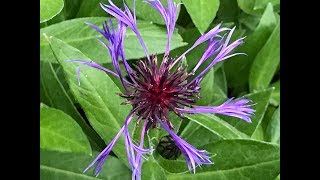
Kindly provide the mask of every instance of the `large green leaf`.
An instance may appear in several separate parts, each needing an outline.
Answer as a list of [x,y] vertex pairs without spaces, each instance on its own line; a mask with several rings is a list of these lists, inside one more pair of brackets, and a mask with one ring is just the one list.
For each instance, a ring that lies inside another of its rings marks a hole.
[[98,152],[93,152],[93,156],[83,155],[84,154],[65,153],[61,153],[52,151],[48,151],[40,150],[40,178],[47,180],[55,180],[59,179],[66,180],[102,180],[100,179],[109,180],[127,180],[131,179],[131,171],[118,159],[112,156],[108,157],[98,177],[94,177],[93,169],[91,169],[84,174],[83,171],[89,164],[98,154]]
[[[90,18],[80,18],[66,21],[46,27],[40,30],[40,60],[52,62],[56,63],[54,56],[50,50],[49,45],[45,38],[44,34],[47,34],[47,36],[53,36],[78,49],[84,53],[88,57],[92,60],[98,63],[106,63],[111,62],[107,49],[96,39],[102,37],[100,34],[87,25],[86,26],[85,22],[89,22],[97,25],[102,26],[103,21],[108,20],[103,17],[92,17]],[[167,33],[165,27],[159,27],[155,25],[148,22],[138,20],[137,22],[139,30],[147,47],[150,54],[158,53],[159,54],[164,52],[166,46],[167,40]],[[144,52],[138,40],[133,32],[128,28],[126,35],[124,46],[126,58],[129,59],[141,58],[145,56]],[[183,46],[187,43],[182,43],[182,39],[176,31],[173,35],[171,43],[171,49],[174,49],[178,47]]]
[[[101,71],[90,67],[82,67],[80,75],[80,86],[79,86],[76,74],[77,68],[80,64],[68,62],[65,61],[72,59],[82,59],[90,61],[90,59],[83,55],[80,51],[58,39],[51,37],[48,41],[50,44],[52,50],[62,67],[71,90],[76,99],[82,107],[91,125],[107,144],[111,141],[123,125],[126,117],[130,110],[130,106],[119,105],[124,100],[116,94],[120,92],[119,88],[115,85],[108,75]],[[120,158],[126,162],[125,147],[123,137],[121,137],[113,149],[113,152]]]
[[[261,124],[257,126],[256,130],[254,132],[251,137],[251,138],[255,140],[264,141],[264,133],[265,135],[264,130],[262,124],[262,121]],[[263,121],[265,119],[261,120]]]
[[188,119],[204,127],[208,130],[217,135],[221,138],[224,139],[247,138],[245,137],[247,136],[240,132],[229,124],[224,121],[218,117],[212,114],[187,114],[189,115],[185,115]]
[[60,13],[64,6],[64,1],[62,0],[40,0],[40,23],[42,23],[51,19],[55,16]]
[[164,172],[157,162],[152,158],[143,163],[142,168],[142,180],[166,180],[167,178]]
[[154,156],[157,161],[157,162],[166,172],[171,173],[184,173],[188,171],[188,169],[185,158],[184,158],[182,154],[178,159],[174,160],[169,160],[164,158],[160,155],[158,153],[154,155]]
[[235,50],[238,52],[246,53],[248,56],[236,56],[225,62],[224,64],[228,85],[230,87],[239,89],[241,87],[247,87],[249,75],[250,68],[253,61],[256,56],[265,43],[267,41],[275,26],[277,21],[270,3],[266,8],[257,27],[256,27],[255,31],[244,40],[244,44]]
[[259,15],[263,13],[264,8],[266,7],[268,3],[272,4],[275,8],[276,11],[279,11],[280,0],[237,0],[238,2],[239,7],[246,13],[255,15]]
[[[136,6],[136,16],[147,21],[151,21],[151,22],[159,24],[165,24],[165,23],[160,13],[154,9],[154,8],[143,1],[141,0],[135,0]],[[132,10],[133,0],[125,0],[130,9]],[[167,0],[160,0],[162,4],[166,7],[167,7]],[[182,1],[180,0],[171,0],[174,2],[179,3]],[[178,8],[176,19],[178,19],[179,13],[179,9],[181,8]]]
[[267,127],[266,132],[266,140],[270,142],[280,144],[280,105],[274,113]]
[[264,114],[268,106],[269,101],[273,88],[270,88],[265,90],[243,96],[248,99],[252,100],[252,103],[256,105],[252,106],[252,108],[256,110],[255,114],[253,115],[252,115],[251,119],[252,123],[248,123],[238,118],[227,116],[219,116],[224,120],[232,125],[240,131],[250,136],[252,135],[262,121]]
[[40,111],[40,147],[44,149],[50,150],[54,150],[64,152],[79,152],[89,154],[91,154],[91,150],[89,142],[87,138],[83,132],[78,124],[68,115],[59,110],[52,108],[41,106]]
[[203,0],[199,1],[191,0],[183,0],[183,3],[187,10],[193,22],[200,32],[202,34],[206,31],[213,20],[214,19],[219,8],[220,1],[218,0]]
[[[226,122],[214,115],[208,114],[191,114],[185,116],[191,121],[181,133],[181,137],[196,147],[211,143],[223,139],[231,139],[246,138],[248,137],[244,134],[240,132],[235,128]],[[207,138],[202,138],[202,137],[206,137]]]
[[73,103],[70,96],[69,96],[57,75],[51,63],[42,61],[40,63],[40,100],[44,103],[51,107],[62,110],[64,112],[69,115],[77,122],[88,137],[93,146],[97,146],[97,142],[101,146],[101,139],[85,121],[79,113]]
[[268,87],[275,73],[280,62],[280,23],[279,21],[276,27],[268,40],[264,46],[257,55],[251,67],[250,73],[249,76],[249,83],[250,91],[253,92],[256,90],[260,90],[265,88]]
[[275,105],[273,106],[278,106],[280,103],[280,80],[277,81],[269,86],[276,88],[275,89],[272,94],[270,100],[270,104]]
[[273,144],[267,143],[251,140],[242,140],[239,139],[235,140],[222,140],[217,143],[213,144],[209,144],[205,146],[201,147],[201,149],[205,149],[215,155],[212,159],[215,164],[211,165],[204,165],[200,168],[198,168],[196,174],[192,174],[188,172],[184,174],[172,174],[168,176],[168,179],[173,180],[180,180],[193,179],[200,180],[211,179],[224,180],[235,179],[240,180],[255,179],[268,180],[273,179],[277,177],[280,171],[280,150],[279,146]]
[[180,136],[189,143],[196,147],[205,145],[211,143],[216,142],[222,139],[222,137],[221,137],[215,133],[214,133],[205,127],[195,122],[190,121],[187,125],[182,131]]

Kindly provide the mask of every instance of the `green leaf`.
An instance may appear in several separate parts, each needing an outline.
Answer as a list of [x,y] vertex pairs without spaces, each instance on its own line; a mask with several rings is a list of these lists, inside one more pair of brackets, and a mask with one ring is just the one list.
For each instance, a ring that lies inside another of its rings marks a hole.
[[[99,70],[85,66],[81,67],[80,80],[81,83],[79,87],[76,74],[77,68],[80,65],[76,63],[66,62],[67,60],[76,59],[90,60],[78,50],[73,47],[66,44],[62,41],[53,37],[47,40],[49,41],[52,50],[63,69],[72,93],[83,109],[91,125],[107,144],[113,139],[123,125],[126,118],[130,110],[130,106],[120,105],[123,99],[115,93],[120,93],[119,89],[113,82],[107,74]],[[127,163],[123,137],[121,136],[113,149],[113,152],[126,163]]]
[[255,0],[254,11],[261,10],[262,10],[266,7],[269,2],[272,3],[275,12],[280,12],[280,0]]
[[271,81],[275,73],[280,62],[280,23],[279,21],[276,27],[268,40],[264,46],[257,55],[251,67],[250,73],[249,76],[249,83],[250,91],[252,92],[263,89],[267,87]]
[[[108,0],[92,0],[88,1],[86,0],[82,0],[80,7],[77,14],[77,18],[84,17],[103,17],[107,15],[109,15],[101,8],[100,3],[102,3],[108,5],[110,5],[109,4]],[[115,1],[113,0],[113,3],[119,7],[119,8],[123,9],[123,1]]]
[[[218,68],[215,72],[215,87],[219,88],[219,92],[220,90],[219,96],[215,97],[218,98],[226,99],[227,97],[228,90],[226,77],[223,65],[222,67]],[[214,69],[216,69],[215,66]]]
[[200,98],[197,102],[197,104],[202,105],[207,105],[214,101],[214,95],[213,97],[214,90],[214,71],[212,68],[211,70],[207,72],[203,79],[200,83],[200,88],[201,86],[200,92],[200,96],[203,98]]
[[269,104],[269,105],[266,111],[260,124],[260,125],[257,126],[257,128],[252,135],[252,139],[263,141],[266,141],[266,130],[269,123],[270,122],[276,108],[273,106]]
[[248,55],[246,56],[236,56],[227,61],[224,62],[225,71],[228,84],[228,87],[232,88],[241,89],[240,87],[247,87],[249,75],[250,68],[252,63],[254,59],[269,37],[276,25],[277,20],[273,12],[273,7],[269,4],[266,8],[264,14],[263,14],[259,23],[254,32],[248,36],[249,37],[244,40],[244,44],[240,46],[235,51],[245,53]]
[[[229,139],[246,138],[248,137],[244,134],[240,132],[229,124],[216,116],[211,114],[190,114],[188,115],[184,115],[191,121],[181,133],[181,137],[190,143],[194,146],[200,146],[223,139]],[[205,139],[202,137],[206,137]]]
[[220,1],[218,0],[203,0],[199,1],[191,0],[183,0],[183,3],[187,10],[193,22],[200,32],[202,34],[206,31],[213,20],[214,19],[219,8]]
[[142,180],[166,180],[167,178],[164,172],[157,162],[152,158],[150,158],[150,159],[144,162],[142,166]]
[[200,94],[201,98],[197,101],[197,105],[203,105],[216,104],[217,102],[221,102],[227,99],[227,88],[225,75],[223,69],[224,68],[218,68],[218,70],[214,70],[216,69],[214,66],[214,68],[207,72],[200,84],[201,89],[200,90]]
[[66,180],[102,180],[100,179],[109,180],[116,180],[131,179],[131,171],[123,164],[122,164],[120,160],[112,156],[108,157],[98,177],[94,177],[94,174],[92,169],[85,173],[82,172],[89,164],[98,154],[98,152],[93,152],[93,156],[84,155],[82,154],[66,153],[62,153],[51,151],[46,151],[40,150],[40,179],[53,180],[61,179]]
[[[136,16],[139,18],[144,19],[144,20],[153,22],[153,23],[165,25],[165,23],[160,13],[154,9],[154,8],[143,1],[141,0],[136,1]],[[132,10],[133,0],[125,0],[130,9]],[[167,0],[160,0],[164,7],[167,7]],[[179,15],[180,8],[178,8],[177,13],[176,19],[178,19]],[[179,3],[182,1],[180,0],[171,0],[174,2]]]
[[269,89],[264,90],[254,93],[245,95],[244,97],[253,101],[251,102],[256,105],[252,106],[256,111],[254,115],[251,116],[251,119],[252,123],[248,123],[238,118],[227,116],[218,115],[222,118],[222,119],[229,123],[240,131],[250,136],[252,136],[252,135],[262,121],[264,114],[268,106],[268,104],[273,88],[269,88]]
[[[251,138],[255,140],[264,141],[264,130],[262,124],[262,121],[261,124],[257,126],[256,130],[254,132],[251,137]],[[263,121],[265,119],[261,120]]]
[[65,113],[69,115],[77,122],[88,137],[90,141],[93,145],[97,146],[96,142],[100,145],[103,143],[98,135],[94,131],[85,121],[79,113],[73,103],[70,97],[67,93],[65,89],[57,75],[51,63],[41,61],[40,64],[40,100],[44,103],[51,107],[62,110]]
[[180,136],[189,143],[196,147],[205,145],[211,143],[216,142],[222,139],[223,138],[219,136],[203,126],[198,124],[198,123],[190,121],[187,125],[183,130]]
[[64,6],[64,1],[62,0],[40,0],[40,23],[42,23],[51,19],[56,16],[56,15],[60,13]]
[[240,10],[237,3],[237,0],[223,0],[219,2],[221,3],[220,4],[219,9],[217,13],[217,16],[220,21],[227,22],[235,22],[237,19],[240,12]]
[[270,142],[280,144],[280,105],[274,113],[267,127],[266,132],[266,140]]
[[68,115],[59,110],[42,106],[40,110],[40,147],[44,149],[50,150],[54,150],[64,152],[79,152],[89,154],[91,154],[91,148],[86,136],[82,131],[79,125]]
[[242,140],[238,139],[236,140],[222,140],[217,143],[213,144],[209,144],[205,146],[201,147],[201,149],[205,149],[210,153],[217,155],[211,158],[215,164],[211,165],[204,165],[200,168],[197,168],[196,174],[192,174],[188,172],[184,174],[172,174],[168,176],[168,180],[179,180],[194,179],[198,180],[213,179],[225,180],[232,179],[242,180],[253,179],[269,180],[277,177],[280,171],[280,150],[279,146],[273,144],[267,143],[251,140]]
[[278,106],[280,103],[280,80],[278,80],[278,81],[270,85],[270,86],[275,88],[275,89],[271,95],[270,101],[270,105],[271,104],[275,106]]
[[269,105],[265,113],[262,121],[261,124],[265,133],[266,130],[268,125],[271,120],[274,113],[276,109],[277,108],[273,106],[269,104]]
[[[79,10],[80,6],[85,0],[63,0],[65,1],[64,14],[66,19],[71,19],[75,18]],[[92,1],[94,0],[89,0]],[[97,5],[98,7],[98,4]]]
[[277,11],[279,10],[280,0],[237,0],[239,6],[245,13],[255,15],[259,15],[263,13],[263,11],[267,5],[269,3],[273,5],[277,10]]
[[[92,60],[98,63],[110,63],[111,60],[107,50],[97,39],[102,37],[100,34],[84,23],[89,22],[97,25],[101,27],[103,22],[108,19],[101,17],[92,17],[90,18],[80,18],[66,21],[46,27],[40,30],[40,60],[56,63],[55,59],[44,36],[45,33],[48,36],[53,36],[78,49]],[[139,30],[147,47],[150,54],[158,53],[159,54],[163,53],[165,49],[167,41],[167,33],[165,27],[159,27],[148,22],[138,20],[137,22]],[[144,52],[135,34],[128,28],[124,44],[125,54],[127,59],[133,59],[145,57]],[[171,43],[171,50],[186,44],[182,42],[182,39],[176,31],[173,35]]]
[[163,158],[160,154],[156,153],[154,153],[154,156],[157,161],[157,162],[166,172],[171,173],[183,173],[188,172],[188,169],[186,161],[183,156],[184,155],[180,155],[180,157],[176,160],[170,160]]

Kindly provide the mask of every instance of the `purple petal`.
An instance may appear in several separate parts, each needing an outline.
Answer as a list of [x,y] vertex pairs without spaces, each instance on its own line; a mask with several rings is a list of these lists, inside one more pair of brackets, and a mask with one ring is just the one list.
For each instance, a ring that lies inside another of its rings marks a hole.
[[94,165],[96,164],[95,172],[95,176],[98,176],[103,165],[105,160],[111,151],[113,147],[119,138],[121,134],[122,134],[124,130],[124,125],[119,131],[115,137],[103,151],[93,160],[83,172],[84,173]]
[[156,118],[163,128],[168,132],[175,142],[175,143],[185,157],[185,158],[187,162],[188,169],[194,173],[195,173],[196,165],[200,167],[203,164],[212,164],[214,163],[210,161],[208,154],[208,152],[204,150],[198,150],[194,147],[185,141],[173,132],[171,131],[169,127],[158,118],[158,116],[156,116]]
[[[137,167],[132,173],[132,177],[136,177],[136,180],[140,180],[141,178],[141,169],[142,163],[143,151],[139,151],[136,157]],[[144,138],[146,131],[148,121],[144,121],[144,122],[141,134],[140,140],[140,144],[138,148],[143,150]],[[148,150],[149,152],[151,151],[149,150]],[[149,153],[147,152],[146,152],[144,153]]]
[[[122,133],[124,133],[128,159],[133,171],[137,168],[135,156],[135,152],[142,155],[142,154],[151,152],[151,150],[147,150],[142,148],[143,147],[137,148],[135,147],[138,147],[134,145],[128,131],[128,125],[131,121],[133,118],[134,114],[132,111],[127,117],[125,123],[125,124],[120,130],[115,137],[109,144],[88,166],[84,171],[85,172],[94,165],[96,165],[94,170],[95,176],[98,176],[105,161],[107,157]],[[143,130],[144,134],[145,130]]]
[[172,2],[172,0],[167,0],[168,4],[168,6],[166,9],[159,0],[147,0],[143,2],[145,2],[150,5],[160,13],[166,24],[168,36],[168,39],[165,52],[165,56],[169,54],[170,48],[170,43],[172,35],[174,30],[177,12],[178,6],[175,2]]
[[[119,75],[116,73],[92,61],[88,62],[90,61],[80,60],[69,60],[66,62],[74,62],[81,63],[81,64],[77,69],[77,73],[78,83],[80,86],[80,71],[81,65],[85,65],[88,66],[101,70],[114,76],[118,78],[119,78]],[[123,80],[124,82],[128,84],[132,84],[131,83],[124,79]]]
[[107,5],[100,3],[100,5],[103,9],[105,11],[109,14],[116,18],[127,26],[131,28],[135,33],[140,43],[143,48],[146,55],[149,61],[150,61],[149,53],[148,52],[145,44],[137,27],[135,13],[134,11],[134,15],[133,15],[125,3],[124,4],[125,9],[124,11],[122,10],[114,4],[113,4],[111,0],[109,0],[109,4],[111,5]]
[[175,61],[172,66],[173,66],[179,61],[189,52],[196,47],[204,42],[206,42],[206,41],[215,37],[219,37],[218,33],[228,30],[231,30],[228,28],[220,28],[221,24],[220,22],[218,25],[217,25],[212,29],[208,32],[204,34],[199,38],[198,39],[193,45],[191,48],[190,48],[185,52],[178,57]]
[[142,135],[139,147],[133,143],[132,138],[131,140],[130,134],[127,127],[128,126],[128,122],[125,123],[125,128],[124,132],[126,149],[127,157],[132,170],[132,178],[137,177],[135,178],[140,179],[141,177],[141,160],[142,154],[150,153],[153,150],[149,149],[143,149],[143,144],[144,136],[146,128],[146,124],[144,125],[141,136]]
[[209,113],[214,113],[219,114],[236,117],[244,120],[247,122],[251,123],[251,121],[250,117],[254,114],[255,110],[251,108],[252,104],[248,104],[246,103],[251,102],[250,100],[242,98],[237,100],[231,100],[234,98],[231,98],[219,106],[194,106],[194,108],[190,109],[186,109],[178,108],[179,112],[184,113],[190,114]]
[[201,65],[210,57],[214,55],[222,48],[221,43],[223,41],[219,40],[213,40],[215,39],[211,40],[210,39],[208,46],[203,55],[197,64],[194,68],[191,73],[195,73],[195,72],[200,66]]
[[[192,80],[188,83],[191,84],[197,79],[203,77],[205,73],[209,71],[216,63],[224,60],[233,56],[242,54],[244,53],[237,53],[229,55],[228,54],[234,49],[238,46],[243,43],[243,39],[245,38],[241,38],[228,45],[229,41],[234,30],[234,27],[230,32],[226,39],[221,48],[219,48],[219,52],[212,53],[214,54],[218,53],[217,54],[216,56],[206,68],[201,72]],[[206,57],[204,58],[208,58],[210,57]],[[210,56],[210,53],[209,54]]]
[[112,60],[112,63],[117,73],[122,84],[127,91],[127,88],[124,82],[124,79],[121,73],[119,62],[119,57],[121,57],[126,69],[127,73],[127,74],[131,74],[132,70],[125,58],[124,51],[124,38],[126,30],[126,25],[124,24],[120,21],[118,21],[118,27],[116,30],[113,25],[112,20],[110,20],[109,23],[106,20],[103,25],[103,29],[101,29],[95,25],[88,23],[87,24],[91,27],[96,30],[101,34],[109,41],[109,45],[108,45],[104,42],[100,40],[99,40],[108,50]]

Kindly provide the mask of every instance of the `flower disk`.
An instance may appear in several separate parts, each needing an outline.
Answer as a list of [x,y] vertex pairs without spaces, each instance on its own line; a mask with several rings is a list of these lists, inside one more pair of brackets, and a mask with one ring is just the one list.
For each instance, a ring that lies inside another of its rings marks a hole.
[[185,117],[177,109],[185,106],[192,107],[192,105],[199,97],[199,88],[194,84],[187,84],[187,79],[189,76],[184,66],[180,66],[174,70],[171,69],[174,59],[165,56],[160,66],[157,65],[157,56],[152,56],[150,63],[147,61],[140,60],[135,66],[136,70],[129,76],[133,77],[130,79],[134,82],[131,89],[125,94],[120,94],[129,100],[122,104],[129,104],[133,106],[134,110],[138,117],[137,124],[141,119],[148,121],[148,128],[150,127],[155,128],[157,125],[156,116],[161,117],[162,121],[166,123],[171,129],[175,129],[170,121],[169,122],[168,112],[171,111],[175,112],[179,117]]

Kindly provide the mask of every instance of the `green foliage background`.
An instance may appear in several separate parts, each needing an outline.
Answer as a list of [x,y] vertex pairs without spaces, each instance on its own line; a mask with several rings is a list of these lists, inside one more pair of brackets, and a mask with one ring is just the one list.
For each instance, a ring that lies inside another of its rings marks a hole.
[[[171,44],[171,56],[178,56],[194,43],[197,38],[220,22],[229,27],[237,26],[233,39],[246,36],[245,43],[235,50],[248,56],[237,56],[216,65],[204,78],[201,84],[201,99],[196,103],[200,105],[218,105],[228,98],[245,96],[254,102],[256,111],[250,124],[236,118],[217,115],[187,115],[188,120],[182,121],[172,114],[171,118],[181,137],[199,149],[205,149],[211,153],[215,165],[204,165],[194,174],[188,172],[184,158],[180,156],[177,160],[166,160],[155,150],[142,165],[142,180],[217,179],[263,179],[267,180],[280,179],[280,17],[280,0],[182,0],[176,27]],[[100,25],[108,16],[99,6],[100,2],[108,4],[107,0],[40,0],[40,114],[40,173],[42,180],[60,179],[66,180],[116,179],[131,179],[131,173],[126,158],[123,138],[116,144],[99,177],[94,177],[92,170],[83,175],[83,170],[110,141],[121,127],[131,107],[119,104],[124,100],[115,94],[123,90],[118,81],[102,72],[89,67],[81,67],[81,83],[79,87],[76,75],[77,64],[64,62],[73,59],[92,60],[112,69],[111,61],[107,51],[96,39],[101,36],[85,24],[85,21]],[[164,52],[167,39],[165,27],[160,15],[153,9],[141,1],[137,0],[138,27],[150,53],[156,53],[160,55]],[[144,57],[144,53],[132,31],[128,30],[125,42],[125,54],[131,63]],[[200,58],[206,46],[204,43],[186,56],[187,68],[192,68]],[[162,130],[150,130],[144,145],[155,148],[160,138],[167,134]],[[132,123],[130,127],[134,141],[139,139],[141,127]],[[118,6],[123,7],[122,0],[114,1]],[[124,1],[131,7],[134,0]],[[161,0],[165,5],[167,0]]]

